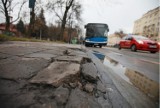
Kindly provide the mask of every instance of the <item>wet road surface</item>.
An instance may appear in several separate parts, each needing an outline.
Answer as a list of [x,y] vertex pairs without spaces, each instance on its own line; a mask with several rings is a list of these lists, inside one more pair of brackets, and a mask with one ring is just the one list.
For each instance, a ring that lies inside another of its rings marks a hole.
[[113,72],[119,76],[124,80],[130,84],[135,86],[137,88],[142,92],[148,96],[149,98],[157,103],[159,99],[159,53],[153,54],[151,54],[147,52],[132,52],[129,50],[120,50],[120,51],[114,48],[101,48],[103,49],[97,48],[91,48],[90,46],[89,50],[90,49],[96,53],[98,53],[104,55],[104,57],[102,61],[102,56],[96,55],[99,56],[104,65],[105,65],[113,70]]
[[114,60],[118,62],[124,66],[133,70],[135,70],[145,75],[150,78],[150,79],[154,81],[159,82],[159,53],[153,54],[151,54],[146,52],[140,53],[142,52],[132,52],[129,50],[120,50],[113,48],[106,48],[108,47],[104,48],[100,49],[101,48],[94,48],[90,47],[88,48],[94,51],[97,51]]

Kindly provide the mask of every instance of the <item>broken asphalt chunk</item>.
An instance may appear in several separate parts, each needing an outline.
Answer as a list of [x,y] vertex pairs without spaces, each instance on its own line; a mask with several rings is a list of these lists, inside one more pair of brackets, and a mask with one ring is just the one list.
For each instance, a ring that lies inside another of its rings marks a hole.
[[73,82],[77,80],[79,76],[80,72],[80,64],[65,62],[55,62],[51,63],[48,67],[41,71],[34,77],[30,80],[30,83],[46,84],[48,84],[52,85],[56,87],[58,87],[64,83],[65,81],[65,83],[69,82]]

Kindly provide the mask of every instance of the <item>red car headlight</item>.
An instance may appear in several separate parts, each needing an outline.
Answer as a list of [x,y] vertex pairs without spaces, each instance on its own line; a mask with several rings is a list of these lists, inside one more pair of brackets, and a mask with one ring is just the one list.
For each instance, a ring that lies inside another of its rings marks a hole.
[[140,40],[136,41],[140,44],[144,44],[144,42]]

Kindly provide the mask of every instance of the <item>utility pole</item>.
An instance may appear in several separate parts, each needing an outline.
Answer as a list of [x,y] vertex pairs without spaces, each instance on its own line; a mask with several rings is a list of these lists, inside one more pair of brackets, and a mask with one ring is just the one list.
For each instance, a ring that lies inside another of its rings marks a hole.
[[42,34],[42,30],[40,28],[40,39],[41,41]]
[[71,44],[72,32],[72,25],[73,23],[72,14],[69,18],[69,26],[68,30],[69,28],[68,33],[68,43]]

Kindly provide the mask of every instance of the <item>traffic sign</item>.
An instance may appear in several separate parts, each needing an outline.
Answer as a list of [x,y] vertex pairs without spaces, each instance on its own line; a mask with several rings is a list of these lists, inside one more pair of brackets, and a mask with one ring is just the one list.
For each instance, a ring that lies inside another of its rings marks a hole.
[[34,8],[36,0],[29,0],[29,8]]

